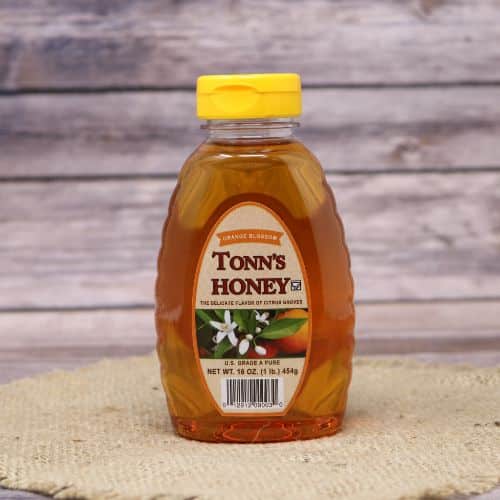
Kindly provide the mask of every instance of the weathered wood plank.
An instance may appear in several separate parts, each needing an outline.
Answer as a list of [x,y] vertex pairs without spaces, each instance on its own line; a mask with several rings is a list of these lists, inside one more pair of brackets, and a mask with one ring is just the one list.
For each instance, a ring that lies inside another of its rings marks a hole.
[[[152,309],[78,311],[57,311],[4,313],[0,314],[0,330],[2,334],[2,344],[0,348],[0,383],[16,378],[54,369],[72,369],[105,357],[120,357],[151,352],[154,348],[156,339]],[[470,362],[482,365],[500,364],[500,321],[498,317],[500,301],[457,301],[459,302],[364,304],[358,304],[356,334],[358,355],[403,355],[425,360],[463,363]]]
[[[41,496],[33,493],[23,492],[21,491],[5,490],[0,487],[0,499],[7,500],[43,500],[47,498],[46,496]],[[500,489],[497,489],[491,492],[479,495],[470,496],[470,500],[500,500]],[[450,497],[450,500],[464,500],[463,495],[458,497]]]
[[[43,500],[47,498],[46,496],[42,496],[32,493],[20,491],[7,490],[0,488],[0,500]],[[500,489],[496,489],[488,493],[477,495],[469,496],[470,500],[500,500]],[[448,499],[450,500],[464,500],[468,497],[466,497],[462,495],[458,496],[453,496]]]
[[[58,95],[25,95],[0,98],[0,177],[59,175],[67,176],[175,173],[203,137],[194,113],[194,92],[165,92]],[[500,106],[500,86],[487,89],[477,87],[402,89],[313,89],[304,92],[304,114],[298,134],[318,156],[327,171],[342,170],[371,170],[500,167]]]
[[[0,251],[1,259],[0,308],[86,306],[115,306],[152,303],[156,260],[162,226],[174,181],[126,179],[101,182],[38,182],[4,183],[1,188]],[[371,175],[330,176],[344,221],[350,246],[358,300],[390,300],[477,297],[497,297],[500,289],[499,231],[500,223],[500,173],[479,173],[475,174]]]
[[[130,348],[125,351],[117,349],[116,353],[109,350],[89,355],[76,348],[63,355],[57,353],[37,359],[26,357],[26,351],[19,352],[14,356],[10,356],[10,359],[3,359],[3,354],[0,350],[0,384],[27,377],[56,370],[73,370],[96,362],[104,358],[121,358],[129,356],[149,354],[144,349]],[[362,354],[383,358],[407,358],[432,363],[443,363],[478,366],[500,366],[500,349],[483,351],[441,352],[386,353],[367,351]],[[386,347],[391,348],[390,342],[378,346],[382,349]]]
[[5,500],[42,500],[47,498],[46,496],[42,496],[37,494],[26,492],[21,491],[7,490],[0,487],[0,499]]
[[36,493],[28,493],[27,491],[23,491],[5,490],[0,485],[0,499],[3,500],[47,500],[46,496],[37,495]]
[[[0,351],[4,360],[9,357],[8,353],[24,352],[27,359],[37,359],[42,352],[64,356],[74,348],[92,355],[107,355],[105,350],[110,349],[110,355],[121,355],[120,351],[143,349],[147,352],[154,349],[156,339],[153,308],[56,311],[0,312],[0,329],[2,336]],[[460,340],[474,343],[473,350],[484,350],[491,347],[500,349],[500,300],[482,301],[461,300],[446,302],[416,302],[402,303],[358,304],[356,308],[356,335],[358,343],[375,342],[382,344],[391,340],[396,347],[393,352],[402,353],[406,351],[405,343],[409,341],[423,342],[442,341],[441,348],[431,345],[427,351],[457,352]],[[371,352],[381,353],[388,352],[378,347]]]
[[431,0],[378,1],[318,0],[292,3],[285,0],[270,0],[255,2],[233,2],[229,0],[177,2],[127,0],[71,1],[6,0],[0,4],[0,88],[9,89],[130,86],[191,86],[199,73],[247,71],[300,71],[308,84],[363,84],[468,81],[485,82],[500,80],[500,31],[500,8],[497,1]]

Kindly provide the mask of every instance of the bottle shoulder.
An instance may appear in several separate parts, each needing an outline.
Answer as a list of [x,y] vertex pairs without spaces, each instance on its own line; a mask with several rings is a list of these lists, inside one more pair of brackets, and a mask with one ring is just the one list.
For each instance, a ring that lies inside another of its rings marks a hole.
[[331,193],[321,166],[316,158],[299,140],[287,140],[259,143],[216,143],[208,141],[201,144],[186,161],[181,172],[173,205],[179,217],[197,221],[196,225],[204,224],[210,215],[228,205],[245,200],[255,200],[279,208],[297,218],[308,218],[323,202],[332,205]]
[[187,159],[182,169],[182,173],[188,173],[193,169],[226,169],[253,170],[272,167],[284,167],[293,168],[299,166],[306,166],[313,170],[322,170],[319,161],[303,143],[296,139],[288,140],[260,141],[229,141],[219,142],[207,140],[199,145]]

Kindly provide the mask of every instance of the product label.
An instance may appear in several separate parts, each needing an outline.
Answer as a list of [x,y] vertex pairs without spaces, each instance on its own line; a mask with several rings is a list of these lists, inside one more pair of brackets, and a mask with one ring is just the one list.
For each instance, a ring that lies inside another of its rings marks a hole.
[[301,384],[309,351],[311,323],[309,307],[307,278],[302,258],[289,230],[275,213],[264,205],[255,203],[241,203],[228,210],[215,224],[206,242],[199,260],[195,282],[193,335],[201,374],[221,414],[285,414]]

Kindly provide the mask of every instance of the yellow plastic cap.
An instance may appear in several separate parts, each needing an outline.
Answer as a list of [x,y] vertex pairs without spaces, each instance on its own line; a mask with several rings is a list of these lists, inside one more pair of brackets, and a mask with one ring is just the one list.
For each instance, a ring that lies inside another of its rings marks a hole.
[[203,75],[197,79],[197,116],[201,119],[251,119],[266,118],[295,117],[301,115],[301,86],[300,75],[293,73],[272,73],[268,74]]

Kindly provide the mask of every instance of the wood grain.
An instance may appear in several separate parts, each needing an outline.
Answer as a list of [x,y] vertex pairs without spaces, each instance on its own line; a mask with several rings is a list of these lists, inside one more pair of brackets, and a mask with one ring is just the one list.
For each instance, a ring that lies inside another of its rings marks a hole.
[[[113,347],[116,355],[120,355],[117,349],[143,349],[149,351],[154,349],[156,339],[153,307],[144,308],[57,311],[7,312],[0,314],[0,329],[2,336],[0,351],[4,360],[7,352],[26,352],[25,356],[35,359],[38,352],[48,351],[64,353],[76,349],[90,353],[105,352],[108,347]],[[434,348],[430,350],[445,352],[458,352],[458,344],[461,339],[475,343],[474,350],[483,350],[489,345],[500,350],[500,322],[498,315],[500,300],[478,301],[456,300],[458,301],[363,304],[356,305],[356,333],[358,344],[369,341],[384,343],[390,340],[395,347],[392,351],[401,353],[407,350],[404,344],[410,340],[421,342],[442,341],[442,349]],[[387,351],[378,348],[372,351],[379,354]]]
[[[173,181],[129,179],[102,181],[5,183],[1,186],[0,253],[2,276],[0,283],[0,308],[115,306],[152,303],[157,250]],[[498,257],[500,218],[500,173],[480,173],[476,174],[371,175],[329,176],[344,220],[351,253],[358,301],[479,297],[497,297],[500,289],[500,261]]]
[[234,2],[227,0],[180,2],[176,1],[96,0],[85,2],[69,0],[4,0],[0,5],[0,89],[137,87],[142,86],[176,87],[193,85],[196,77],[203,73],[286,71],[302,72],[306,84],[402,84],[427,82],[490,82],[500,80],[500,8],[496,0],[470,2],[466,0],[418,0],[390,1],[351,0],[289,2],[285,0],[260,0],[256,2]]
[[[0,348],[0,383],[16,378],[53,369],[71,369],[97,360],[104,357],[120,357],[147,353],[154,350],[156,338],[152,308],[119,309],[84,311],[55,311],[4,313],[0,314],[0,330],[2,334],[2,344]],[[500,324],[498,320],[499,300],[489,301],[466,301],[431,303],[413,303],[361,304],[357,306],[356,349],[358,355],[404,355],[426,360],[465,363],[469,362],[482,365],[500,364]]]
[[[42,496],[35,494],[26,492],[9,490],[5,490],[0,487],[0,499],[7,500],[42,500],[47,498],[46,496]],[[500,497],[500,490],[495,490],[495,491],[477,496],[470,497],[471,499],[478,500],[498,500]],[[448,500],[463,500],[463,497],[458,498],[452,497]]]
[[[20,491],[7,490],[0,488],[0,500],[43,500],[47,498],[46,496],[42,496],[32,493]],[[469,496],[470,500],[500,500],[500,489],[493,490],[493,491],[479,495]],[[464,500],[463,494],[458,496],[452,496],[447,500]]]
[[21,491],[7,490],[0,487],[0,499],[5,500],[42,500],[47,498],[46,496],[42,496],[37,494]]
[[[142,174],[170,174],[178,172],[185,159],[204,136],[195,117],[194,92],[164,92],[92,94],[25,95],[0,98],[0,177],[117,175]],[[453,169],[500,168],[500,90],[499,86],[484,89],[476,87],[405,89],[313,89],[304,92],[304,113],[298,134],[319,158],[327,171],[343,170],[350,171],[409,169]]]

